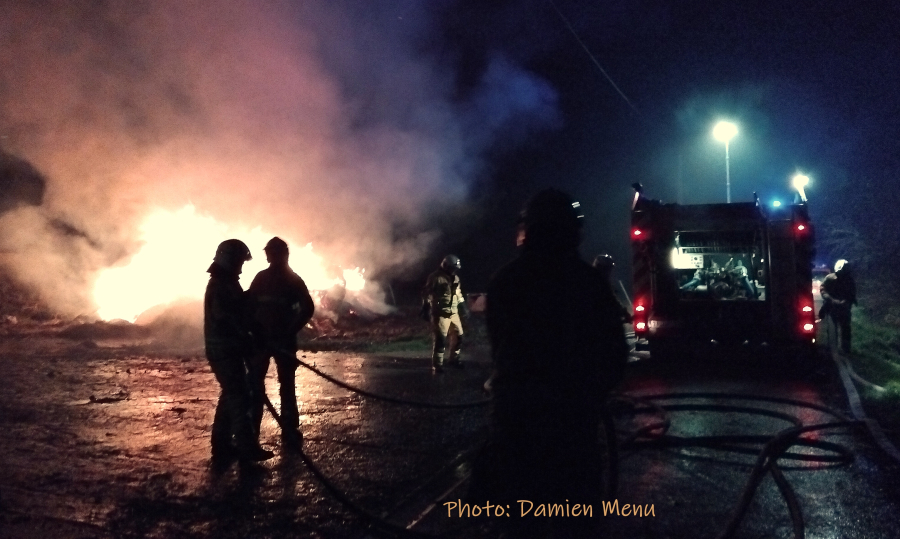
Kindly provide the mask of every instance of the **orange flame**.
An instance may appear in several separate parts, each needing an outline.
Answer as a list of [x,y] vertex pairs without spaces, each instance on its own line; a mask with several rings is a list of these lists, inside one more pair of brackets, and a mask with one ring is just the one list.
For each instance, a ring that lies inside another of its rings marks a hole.
[[[100,272],[95,282],[94,299],[98,307],[97,315],[104,320],[121,319],[133,321],[142,313],[155,306],[168,304],[180,300],[198,300],[202,298],[208,278],[206,271],[211,262],[216,246],[227,238],[239,238],[251,248],[253,259],[244,265],[240,283],[246,289],[257,272],[268,267],[262,246],[275,235],[258,227],[249,230],[226,225],[209,216],[198,214],[193,205],[188,205],[176,211],[158,210],[149,214],[140,228],[142,247],[130,260],[126,266],[108,268]],[[310,290],[325,290],[337,284],[345,284],[348,291],[360,291],[365,287],[364,268],[344,269],[341,278],[330,274],[322,257],[315,253],[311,243],[299,248],[292,248],[290,265],[303,278]],[[288,238],[279,234],[290,245],[297,245]]]

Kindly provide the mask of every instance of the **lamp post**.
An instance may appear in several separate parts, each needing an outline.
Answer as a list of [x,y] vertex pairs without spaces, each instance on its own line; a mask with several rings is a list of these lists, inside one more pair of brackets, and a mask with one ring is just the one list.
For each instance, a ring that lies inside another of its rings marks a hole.
[[715,126],[713,130],[713,136],[720,141],[725,143],[726,183],[726,199],[727,203],[731,203],[730,184],[729,149],[729,142],[738,132],[736,125],[730,122],[724,121],[720,121]]

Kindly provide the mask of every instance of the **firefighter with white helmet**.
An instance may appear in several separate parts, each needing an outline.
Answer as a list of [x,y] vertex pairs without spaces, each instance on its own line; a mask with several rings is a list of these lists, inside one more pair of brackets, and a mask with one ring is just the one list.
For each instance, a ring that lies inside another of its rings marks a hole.
[[243,292],[239,280],[243,264],[252,258],[246,244],[236,239],[228,239],[218,246],[213,262],[207,271],[210,275],[204,298],[204,333],[206,354],[212,371],[221,387],[221,392],[216,408],[211,437],[212,461],[214,469],[229,464],[236,459],[243,461],[259,461],[271,458],[273,453],[260,447],[250,416],[250,390],[247,378],[246,363],[252,348],[252,339],[247,318]]
[[844,353],[850,353],[851,347],[851,306],[857,304],[857,294],[856,285],[850,263],[844,259],[836,260],[834,272],[827,275],[820,286],[820,291],[823,301],[823,305],[819,315],[823,319],[825,315],[830,316],[839,335],[839,341],[841,349]]
[[444,357],[450,336],[455,333],[455,343],[449,354],[448,365],[461,368],[461,346],[464,332],[459,313],[467,311],[458,273],[461,268],[461,262],[458,256],[448,254],[442,261],[438,270],[429,275],[422,292],[423,299],[422,312],[423,318],[430,318],[433,341],[432,358],[433,373],[443,373]]

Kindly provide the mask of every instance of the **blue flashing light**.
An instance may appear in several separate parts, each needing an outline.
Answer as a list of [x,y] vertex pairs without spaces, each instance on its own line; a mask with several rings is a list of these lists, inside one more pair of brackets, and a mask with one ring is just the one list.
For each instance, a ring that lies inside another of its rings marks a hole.
[[772,202],[772,206],[777,208],[781,206],[781,201],[777,200],[775,200]]

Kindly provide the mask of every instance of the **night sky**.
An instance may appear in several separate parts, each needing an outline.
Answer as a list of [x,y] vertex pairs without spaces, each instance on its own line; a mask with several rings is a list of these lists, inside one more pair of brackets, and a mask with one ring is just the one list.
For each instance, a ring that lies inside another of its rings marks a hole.
[[[750,201],[755,190],[763,202],[790,200],[789,181],[797,171],[812,178],[806,193],[818,233],[820,262],[831,264],[835,257],[853,258],[868,270],[873,261],[867,245],[888,244],[896,256],[897,240],[890,216],[900,195],[898,149],[898,9],[896,4],[871,2],[584,2],[565,0],[525,2],[460,2],[449,6],[444,17],[445,42],[457,73],[461,93],[484,65],[485,56],[500,51],[546,81],[558,92],[559,121],[516,149],[496,152],[488,183],[498,224],[511,219],[509,210],[537,188],[552,185],[568,190],[583,203],[588,227],[582,255],[589,259],[598,252],[609,251],[619,260],[629,257],[627,239],[630,184],[640,180],[649,196],[668,202],[709,203],[725,201],[724,145],[711,137],[712,125],[721,118],[736,122],[740,132],[730,145],[732,200]],[[462,243],[461,252],[483,257],[491,252],[480,235]],[[622,93],[608,81],[592,59],[596,60]]]
[[188,203],[220,221],[262,227],[315,246],[332,264],[367,267],[370,278],[410,289],[450,250],[461,256],[468,291],[483,290],[492,272],[515,255],[514,221],[526,198],[545,186],[562,188],[582,203],[586,224],[584,258],[608,251],[617,259],[617,277],[626,280],[629,268],[628,217],[632,182],[642,182],[649,196],[668,202],[725,202],[725,146],[710,135],[716,120],[736,122],[740,133],[730,143],[732,201],[791,199],[790,178],[799,171],[811,177],[807,192],[817,235],[819,264],[847,257],[865,274],[900,265],[900,248],[891,217],[900,200],[900,129],[898,121],[898,7],[890,2],[826,1],[701,2],[536,0],[232,1],[214,4],[197,1],[11,1],[0,4],[0,146],[6,163],[20,159],[46,178],[46,195],[38,209],[12,211],[35,186],[0,184],[0,252],[18,255],[15,271],[54,298],[63,288],[74,313],[84,311],[95,275],[108,265],[123,264],[140,248],[139,224],[154,207],[174,211]]

